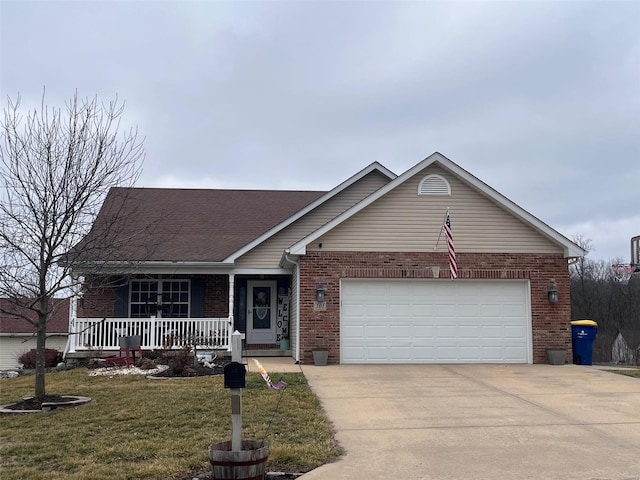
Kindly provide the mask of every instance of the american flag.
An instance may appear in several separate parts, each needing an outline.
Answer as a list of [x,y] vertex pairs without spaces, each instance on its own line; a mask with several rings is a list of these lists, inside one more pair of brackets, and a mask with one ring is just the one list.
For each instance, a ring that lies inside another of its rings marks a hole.
[[453,238],[449,213],[447,212],[444,223],[442,227],[445,233],[447,241],[448,252],[449,258],[449,263],[451,279],[457,278],[458,274],[457,263]]

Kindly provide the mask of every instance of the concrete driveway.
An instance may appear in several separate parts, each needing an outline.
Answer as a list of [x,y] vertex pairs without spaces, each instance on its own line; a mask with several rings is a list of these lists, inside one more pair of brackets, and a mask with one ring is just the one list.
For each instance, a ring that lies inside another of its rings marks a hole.
[[300,477],[305,480],[324,479],[478,479],[593,479],[640,480],[640,380],[599,370],[594,367],[534,365],[427,365],[305,366],[301,367],[313,390],[319,397],[337,432],[337,439],[348,453],[338,462],[323,466]]

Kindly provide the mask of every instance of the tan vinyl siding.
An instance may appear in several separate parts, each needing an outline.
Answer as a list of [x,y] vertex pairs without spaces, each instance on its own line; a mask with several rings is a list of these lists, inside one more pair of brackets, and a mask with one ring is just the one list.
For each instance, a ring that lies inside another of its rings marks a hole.
[[[36,348],[36,338],[25,336],[0,336],[0,370],[7,369],[14,369],[18,367],[18,357],[29,350]],[[53,335],[48,337],[46,343],[46,348],[61,351],[65,350],[67,339],[67,334],[61,334],[59,335]]]
[[277,268],[284,250],[325,224],[389,182],[389,179],[378,172],[372,172],[319,206],[315,209],[236,260],[235,265],[239,268]]
[[[306,248],[317,251],[322,243],[322,250],[335,251],[389,251],[406,252],[433,251],[439,236],[445,213],[449,207],[456,252],[498,253],[563,253],[562,248],[509,212],[471,187],[449,172],[436,165],[431,165],[318,239]],[[451,184],[451,195],[417,195],[418,185],[427,174],[439,174]],[[446,251],[446,239],[441,237],[436,251]]]
[[298,339],[298,326],[299,322],[298,315],[298,305],[299,301],[298,299],[299,271],[298,266],[294,266],[291,278],[291,290],[289,310],[289,330],[290,348],[292,349],[293,357],[297,360],[299,360],[299,352],[297,343]]

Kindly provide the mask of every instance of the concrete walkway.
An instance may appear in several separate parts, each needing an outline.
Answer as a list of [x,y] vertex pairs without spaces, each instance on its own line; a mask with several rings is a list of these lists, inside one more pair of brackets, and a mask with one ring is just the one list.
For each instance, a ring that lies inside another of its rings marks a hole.
[[[318,367],[304,365],[302,370],[335,427],[337,439],[347,452],[342,459],[303,475],[303,480],[330,479],[455,479],[474,480],[521,479],[640,480],[640,380],[611,373],[590,367],[535,365],[492,365],[352,366],[346,365]],[[265,366],[269,372],[279,371],[277,366],[270,364]],[[288,359],[287,368],[298,368]]]

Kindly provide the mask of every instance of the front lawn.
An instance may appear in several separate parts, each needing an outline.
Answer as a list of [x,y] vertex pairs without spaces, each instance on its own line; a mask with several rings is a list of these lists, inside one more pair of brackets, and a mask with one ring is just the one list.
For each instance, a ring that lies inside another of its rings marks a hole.
[[633,368],[635,369],[627,368],[629,369],[613,370],[609,370],[613,373],[624,375],[636,378],[640,378],[640,368]]
[[[94,401],[86,406],[39,414],[0,416],[0,475],[3,480],[18,479],[111,479],[166,479],[180,476],[187,472],[208,469],[208,445],[231,439],[231,412],[229,391],[223,388],[222,375],[185,379],[150,380],[140,376],[88,377],[87,369],[79,368],[75,370],[47,373],[47,394],[89,396]],[[282,374],[288,385],[268,432],[267,427],[280,397],[280,391],[268,390],[258,373],[247,373],[247,388],[242,390],[243,439],[265,439],[270,447],[267,471],[299,472],[307,471],[337,458],[342,452],[333,437],[332,429],[302,374]],[[0,381],[0,404],[12,403],[33,394],[33,376],[23,376]]]

